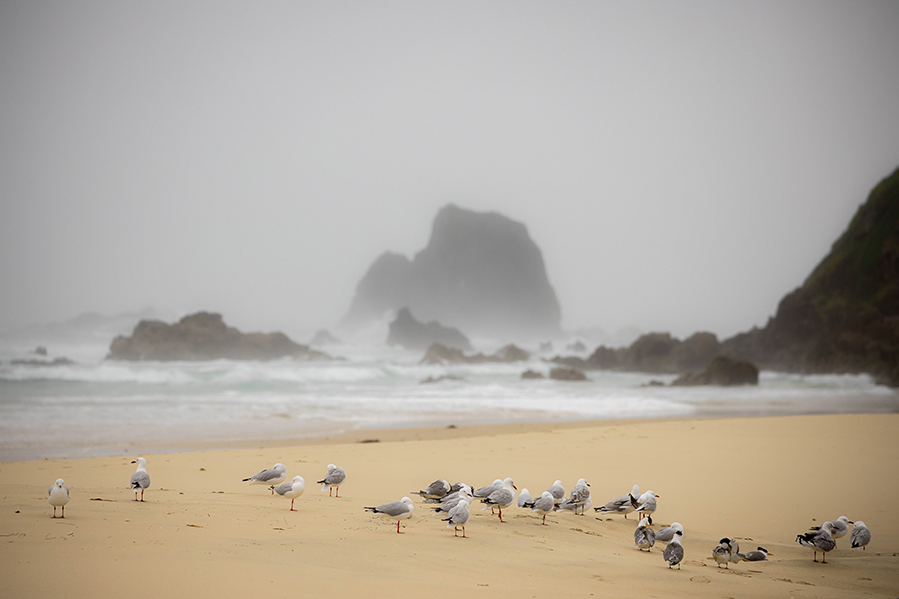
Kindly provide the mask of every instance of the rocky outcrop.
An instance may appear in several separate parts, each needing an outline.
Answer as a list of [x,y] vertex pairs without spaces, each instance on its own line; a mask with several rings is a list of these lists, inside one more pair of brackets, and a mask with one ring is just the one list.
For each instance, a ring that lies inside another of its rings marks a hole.
[[579,382],[588,380],[584,372],[578,369],[565,366],[551,368],[549,378],[554,380],[569,381],[574,381]]
[[561,311],[554,291],[548,280],[541,252],[529,236],[525,226],[497,213],[480,213],[462,209],[451,204],[441,209],[434,221],[430,241],[412,260],[394,253],[385,253],[377,259],[359,283],[349,311],[341,326],[352,329],[381,317],[385,312],[407,307],[419,318],[438,321],[481,337],[527,340],[560,336]]
[[676,374],[701,369],[711,361],[719,352],[720,344],[714,334],[701,331],[682,341],[666,333],[652,333],[641,336],[630,347],[616,349],[600,346],[586,359],[575,356],[556,357],[551,362],[582,370],[614,370],[639,372]]
[[546,379],[545,375],[539,372],[529,369],[522,373],[521,379],[526,380],[535,380]]
[[492,363],[508,363],[529,360],[529,353],[513,345],[507,345],[490,356],[479,352],[473,355],[467,355],[461,350],[454,348],[450,348],[438,343],[434,343],[429,347],[421,361],[422,364],[469,364]]
[[870,373],[883,383],[899,387],[899,169],[875,187],[864,204],[860,206],[847,229],[833,245],[831,250],[800,287],[785,296],[778,305],[776,313],[763,328],[757,328],[723,341],[721,353],[740,359],[750,361],[765,369],[804,373]]
[[759,371],[752,363],[723,356],[718,356],[700,373],[685,373],[672,382],[671,386],[689,386],[708,385],[725,386],[758,385]]
[[319,329],[314,335],[309,344],[311,346],[319,346],[339,344],[342,342],[334,336],[326,329]]
[[417,321],[412,315],[408,308],[403,308],[398,312],[394,321],[390,323],[387,344],[402,347],[409,349],[423,350],[436,343],[446,347],[461,350],[470,350],[471,346],[467,337],[457,329],[452,327],[445,327],[435,321],[424,323]]
[[291,341],[287,336],[281,333],[242,333],[234,328],[226,326],[220,314],[202,312],[183,317],[178,323],[171,325],[160,321],[144,320],[139,322],[130,337],[118,336],[112,341],[107,359],[134,361],[146,360],[169,361],[189,361],[223,359],[242,360],[270,360],[285,357],[308,359],[328,359],[327,355]]

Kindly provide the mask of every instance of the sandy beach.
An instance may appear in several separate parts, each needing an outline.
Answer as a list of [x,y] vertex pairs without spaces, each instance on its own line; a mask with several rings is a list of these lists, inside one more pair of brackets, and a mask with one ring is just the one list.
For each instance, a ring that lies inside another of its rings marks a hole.
[[[878,414],[616,422],[367,432],[358,438],[345,437],[290,445],[145,455],[152,482],[143,503],[134,502],[128,485],[135,456],[0,463],[0,586],[7,597],[44,597],[60,591],[69,597],[250,596],[274,593],[412,597],[427,596],[802,597],[899,596],[899,516],[893,505],[899,486],[899,414]],[[634,517],[552,513],[543,527],[538,516],[513,507],[504,511],[505,524],[474,503],[466,539],[457,538],[413,492],[440,478],[481,486],[508,475],[535,497],[559,478],[568,490],[583,476],[590,484],[595,507],[626,493],[636,483],[659,494],[654,529],[677,520],[685,526],[683,569],[668,570],[660,544],[647,554],[633,546]],[[812,562],[812,551],[796,544],[796,535],[839,515],[866,522],[874,537],[866,551],[849,549],[849,536],[839,539],[824,564]],[[292,513],[289,500],[240,481],[277,461],[286,464],[288,476],[303,475],[307,484]],[[711,549],[725,536],[738,539],[743,552],[763,545],[772,553],[768,562],[731,564],[725,571],[710,560]],[[414,498],[415,512],[397,535],[394,521],[367,513],[363,508],[399,499],[405,495]],[[53,519],[46,489],[61,476],[72,492],[65,519]],[[336,499],[316,485],[330,462],[344,467],[349,475]]]

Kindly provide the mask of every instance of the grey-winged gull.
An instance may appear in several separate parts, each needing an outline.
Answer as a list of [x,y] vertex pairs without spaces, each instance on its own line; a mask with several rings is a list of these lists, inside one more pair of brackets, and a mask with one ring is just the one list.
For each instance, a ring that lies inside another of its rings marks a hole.
[[674,522],[670,525],[662,528],[656,532],[656,541],[667,543],[671,542],[674,537],[679,534],[682,537],[684,533],[684,527],[678,522]]
[[286,480],[286,465],[279,463],[275,463],[272,468],[265,469],[253,476],[243,479],[243,483],[249,481],[251,485],[264,485],[269,486],[272,490],[272,494],[274,494],[274,486],[281,484]]
[[274,488],[274,492],[281,496],[291,499],[290,511],[298,511],[294,509],[294,503],[295,499],[300,497],[305,492],[305,479],[301,476],[297,475],[290,481],[284,483]]
[[546,525],[545,519],[547,514],[553,511],[555,507],[555,500],[550,491],[544,491],[540,497],[524,506],[525,507],[530,507],[532,512],[537,512],[542,514],[543,517],[541,525]]
[[683,532],[677,531],[666,548],[663,553],[663,557],[668,564],[669,569],[676,564],[680,570],[680,564],[684,557],[684,550],[680,540]]
[[569,510],[577,514],[579,509],[582,515],[586,509],[590,507],[591,499],[590,486],[584,478],[578,480],[569,497],[561,502],[557,507],[557,511],[564,511]]
[[368,510],[375,514],[383,515],[383,516],[397,520],[397,533],[404,534],[400,530],[400,520],[411,518],[414,510],[414,505],[411,499],[404,496],[401,500],[392,502],[375,507],[365,507],[364,509]]
[[854,548],[862,547],[864,552],[866,546],[871,540],[871,532],[866,526],[864,522],[859,520],[854,522],[854,526],[851,535],[851,547]]
[[[845,516],[840,516],[837,520],[824,522],[831,524],[831,535],[834,540],[844,537],[850,530],[849,524],[855,524]],[[821,527],[813,527],[809,530],[817,531],[821,529]]]
[[759,561],[766,561],[769,554],[768,550],[760,546],[756,550],[748,552],[744,554],[740,553],[738,554],[740,558],[744,561],[758,562]]
[[445,479],[440,479],[433,482],[426,488],[411,494],[419,494],[423,499],[430,500],[436,500],[442,498],[451,492],[451,485]]
[[448,522],[447,528],[453,527],[454,531],[454,537],[457,537],[458,528],[461,527],[463,533],[462,538],[467,538],[465,531],[465,525],[469,520],[470,516],[469,501],[472,497],[469,493],[462,497],[455,507],[450,510],[447,517],[441,520]]
[[546,490],[551,493],[554,499],[554,503],[556,507],[565,499],[566,495],[566,491],[563,485],[561,480],[557,480]]
[[635,499],[632,497],[631,503],[641,518],[647,515],[651,515],[657,508],[657,498],[660,496],[656,494],[653,491],[649,490]]
[[834,549],[836,544],[832,537],[831,532],[833,526],[831,521],[827,521],[821,526],[819,530],[797,535],[796,540],[800,545],[814,549],[813,561],[817,563],[817,552],[822,551],[822,563],[826,563],[826,553]]
[[55,481],[54,485],[49,488],[48,493],[48,502],[54,509],[53,518],[56,518],[56,508],[61,506],[62,512],[61,518],[65,518],[64,512],[65,506],[69,501],[69,489],[65,486],[63,478],[60,478]]
[[501,481],[500,487],[496,489],[481,501],[492,508],[494,507],[498,508],[500,522],[506,523],[502,518],[502,508],[511,506],[515,498],[515,492],[516,488],[512,478],[507,478]]
[[523,488],[520,493],[517,500],[517,506],[522,508],[534,501],[530,494],[527,488]]
[[136,471],[132,476],[130,480],[130,488],[135,492],[135,501],[137,501],[137,492],[140,491],[140,501],[144,502],[144,491],[150,486],[150,478],[146,470],[146,461],[143,457],[139,457],[130,463],[136,463],[137,467]]
[[339,486],[346,480],[346,474],[343,468],[330,463],[328,466],[328,472],[322,480],[317,481],[318,484],[323,484],[321,491],[324,492],[327,488],[330,498],[332,495],[332,487],[335,491],[334,496],[339,498]]

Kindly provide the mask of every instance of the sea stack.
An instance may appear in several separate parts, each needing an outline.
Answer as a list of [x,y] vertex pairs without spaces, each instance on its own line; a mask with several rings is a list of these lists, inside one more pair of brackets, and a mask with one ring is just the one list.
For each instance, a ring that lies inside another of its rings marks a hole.
[[463,209],[451,204],[440,210],[434,221],[429,244],[410,260],[404,256],[387,252],[376,260],[358,284],[351,306],[341,325],[350,331],[382,317],[386,312],[408,308],[420,320],[457,328],[470,337],[484,337],[508,341],[555,338],[560,336],[561,311],[555,292],[548,279],[541,251],[530,237],[524,225],[497,213],[481,213]]

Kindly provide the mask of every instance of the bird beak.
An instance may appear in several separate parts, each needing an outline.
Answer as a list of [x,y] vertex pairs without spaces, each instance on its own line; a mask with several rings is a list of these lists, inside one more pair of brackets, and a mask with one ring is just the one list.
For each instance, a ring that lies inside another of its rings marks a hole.
[[134,460],[130,462],[133,464],[136,463],[136,460]]
[[513,489],[517,490],[517,488],[513,483],[512,487],[513,485]]

